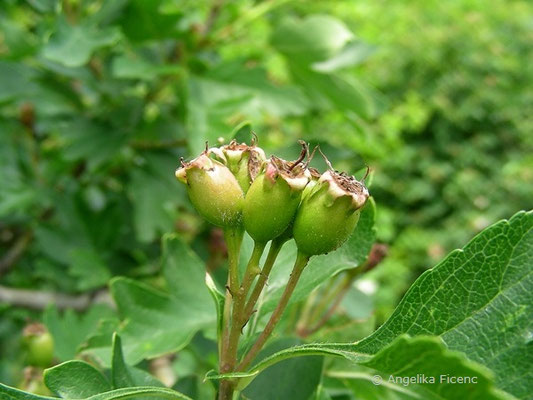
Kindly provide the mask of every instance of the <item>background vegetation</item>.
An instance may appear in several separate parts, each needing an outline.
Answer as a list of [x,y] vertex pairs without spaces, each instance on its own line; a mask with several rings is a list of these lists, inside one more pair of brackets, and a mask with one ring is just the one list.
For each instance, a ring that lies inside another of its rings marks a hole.
[[[298,155],[297,138],[321,145],[336,168],[353,173],[368,165],[372,168],[370,190],[377,204],[377,238],[389,246],[387,259],[360,280],[343,317],[354,321],[348,328],[327,333],[349,341],[369,333],[388,317],[407,288],[419,274],[491,223],[530,207],[533,190],[533,67],[533,5],[526,1],[482,0],[438,1],[356,1],[314,2],[295,1],[79,0],[3,0],[0,12],[0,262],[0,382],[15,385],[21,380],[25,359],[19,336],[28,321],[44,321],[55,336],[57,361],[67,360],[101,328],[101,318],[116,319],[115,311],[105,304],[108,279],[119,275],[161,285],[160,243],[163,233],[178,232],[217,274],[226,261],[220,231],[204,224],[191,207],[184,192],[173,176],[179,157],[192,158],[209,142],[249,139],[251,128],[257,133],[262,148],[289,158]],[[80,315],[24,303],[24,298],[36,298],[37,292],[68,294],[69,305],[84,309]],[[194,369],[187,353],[171,365],[177,376],[188,376]],[[6,288],[20,290],[7,299]],[[68,334],[60,338],[61,327],[68,327]],[[22,288],[35,293],[20,297]]]

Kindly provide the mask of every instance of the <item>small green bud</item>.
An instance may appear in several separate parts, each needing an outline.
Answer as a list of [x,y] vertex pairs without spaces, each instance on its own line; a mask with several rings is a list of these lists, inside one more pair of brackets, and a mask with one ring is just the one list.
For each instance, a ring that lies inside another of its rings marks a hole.
[[211,159],[208,155],[208,151],[206,151],[191,162],[182,162],[182,166],[176,170],[176,178],[180,181],[186,184],[190,200],[198,212],[208,221],[217,226],[226,227],[239,225],[242,221],[242,205],[244,194],[235,177],[227,167],[219,161]]
[[301,163],[307,151],[307,146],[305,146],[299,159],[292,162],[283,160],[274,156],[267,162],[264,171],[253,182],[246,195],[243,208],[243,216],[245,229],[254,240],[265,243],[284,233],[293,219],[301,199],[302,193],[309,181],[310,175],[306,164]]
[[53,359],[54,347],[54,342],[52,337],[44,325],[37,323],[32,323],[25,327],[23,334],[23,344],[27,352],[26,355],[26,361],[28,365],[43,367],[47,367],[51,365]]
[[346,241],[353,231],[358,221],[361,209],[367,201],[369,194],[367,189],[362,182],[357,181],[354,177],[328,169],[320,178],[313,188],[303,198],[294,221],[293,234],[299,251],[309,256],[328,253],[338,248]]
[[217,159],[225,164],[235,176],[245,194],[261,170],[266,160],[265,154],[263,150],[252,142],[251,147],[244,143],[240,144],[234,140],[228,145],[217,148],[208,149],[210,153],[214,154]]

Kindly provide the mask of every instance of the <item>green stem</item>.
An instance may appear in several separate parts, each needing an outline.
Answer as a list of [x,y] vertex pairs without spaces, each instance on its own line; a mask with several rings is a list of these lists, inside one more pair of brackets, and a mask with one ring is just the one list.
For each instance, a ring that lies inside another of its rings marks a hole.
[[230,289],[232,293],[237,293],[239,286],[239,255],[244,233],[241,227],[235,228],[228,228],[224,230],[224,236],[228,252],[229,274],[229,283]]
[[299,252],[288,282],[277,306],[270,318],[265,328],[244,358],[237,367],[236,370],[239,371],[246,369],[254,359],[267,341],[270,335],[279,321],[285,309],[301,275],[308,262],[310,257]]
[[267,258],[263,267],[261,273],[257,282],[249,298],[245,308],[244,316],[249,319],[257,302],[267,281],[276,259],[280,251],[286,240],[278,240],[274,239],[271,243]]
[[242,285],[236,293],[234,293],[234,302],[232,316],[232,321],[228,345],[228,361],[232,370],[236,363],[238,343],[243,325],[246,323],[244,311],[245,302],[251,285],[255,277],[259,272],[259,267],[260,259],[266,245],[266,244],[256,242],[245,272]]
[[[237,359],[238,344],[242,327],[245,322],[244,317],[244,306],[248,292],[255,277],[259,272],[259,267],[260,259],[267,243],[260,243],[256,242],[245,272],[242,283],[236,290],[231,290],[233,301],[231,324],[227,338],[223,345],[222,353],[224,357],[222,362],[220,371],[225,372],[233,372]],[[219,400],[231,400],[234,389],[234,383],[230,380],[222,380],[219,389]],[[231,279],[231,270],[230,272],[230,281]]]
[[242,228],[239,227],[235,228],[228,228],[224,230],[224,235],[228,252],[228,285],[230,287],[226,289],[223,317],[223,328],[222,337],[219,343],[219,370],[222,373],[229,372],[230,368],[228,361],[228,353],[230,330],[230,321],[233,296],[232,294],[238,290],[239,283],[238,276],[239,256],[244,232]]

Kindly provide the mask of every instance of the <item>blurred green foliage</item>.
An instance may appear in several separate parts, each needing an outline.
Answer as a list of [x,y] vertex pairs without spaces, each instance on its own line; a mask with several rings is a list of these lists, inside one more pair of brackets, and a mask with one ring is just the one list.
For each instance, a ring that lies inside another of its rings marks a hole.
[[[180,157],[191,158],[206,144],[235,137],[249,139],[251,125],[265,150],[289,157],[298,154],[297,138],[321,145],[336,168],[353,173],[368,165],[373,169],[371,191],[378,205],[378,240],[390,244],[389,257],[365,278],[374,284],[372,324],[379,324],[388,316],[409,284],[423,271],[492,222],[531,207],[533,192],[533,67],[533,5],[526,1],[406,1],[312,2],[279,0],[267,1],[114,0],[3,0],[0,15],[0,285],[18,288],[43,289],[73,294],[102,289],[113,275],[123,275],[161,284],[159,273],[160,235],[178,231],[213,268],[224,259],[217,232],[197,219],[173,173]],[[0,306],[0,372],[0,382],[11,382],[16,373],[6,360],[18,357],[14,338],[27,318],[40,318],[39,314],[6,305]],[[314,165],[324,168],[317,156]]]

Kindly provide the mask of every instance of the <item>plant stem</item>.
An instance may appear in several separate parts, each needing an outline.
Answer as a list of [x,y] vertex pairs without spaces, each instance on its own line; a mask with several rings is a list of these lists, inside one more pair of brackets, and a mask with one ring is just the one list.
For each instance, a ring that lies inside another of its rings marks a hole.
[[270,335],[279,321],[285,309],[301,275],[308,262],[310,257],[299,252],[288,282],[277,306],[270,318],[265,328],[244,358],[236,369],[238,371],[243,370],[249,366],[268,339]]
[[244,233],[241,227],[236,228],[228,228],[224,230],[224,236],[228,252],[229,274],[229,284],[231,293],[235,294],[238,290],[239,286],[239,270],[238,266],[239,262],[239,255]]
[[259,297],[267,281],[276,259],[280,251],[286,240],[278,240],[274,239],[271,243],[267,258],[263,267],[261,273],[257,282],[249,298],[245,308],[244,314],[246,318],[250,318],[251,315]]
[[220,383],[218,395],[218,400],[232,400],[234,390],[232,382],[228,380],[222,380]]
[[244,308],[248,292],[255,277],[259,272],[259,267],[260,259],[266,245],[266,244],[256,242],[251,256],[249,261],[243,278],[243,282],[237,293],[234,294],[235,299],[232,312],[232,321],[228,346],[228,361],[232,370],[236,363],[238,343],[242,328],[246,321],[245,318]]
[[221,373],[230,372],[231,366],[228,361],[228,353],[230,329],[230,321],[233,298],[233,294],[237,291],[239,286],[238,267],[240,250],[244,233],[242,228],[238,227],[236,228],[228,228],[224,230],[224,235],[228,253],[228,286],[226,289],[223,317],[223,330],[221,339],[219,345],[219,370]]
[[[230,270],[230,287],[233,306],[231,316],[231,328],[229,322],[229,316],[230,312],[225,308],[224,312],[226,320],[224,326],[226,331],[224,342],[222,346],[220,368],[220,372],[233,372],[237,359],[238,344],[242,327],[246,320],[244,320],[244,307],[247,295],[255,277],[259,272],[259,267],[260,259],[267,243],[260,243],[256,242],[245,272],[241,286],[238,283],[238,264],[234,271]],[[219,389],[219,400],[229,400],[233,397],[234,385],[232,381],[226,379],[221,381]],[[231,283],[232,280],[237,283],[237,288]]]

